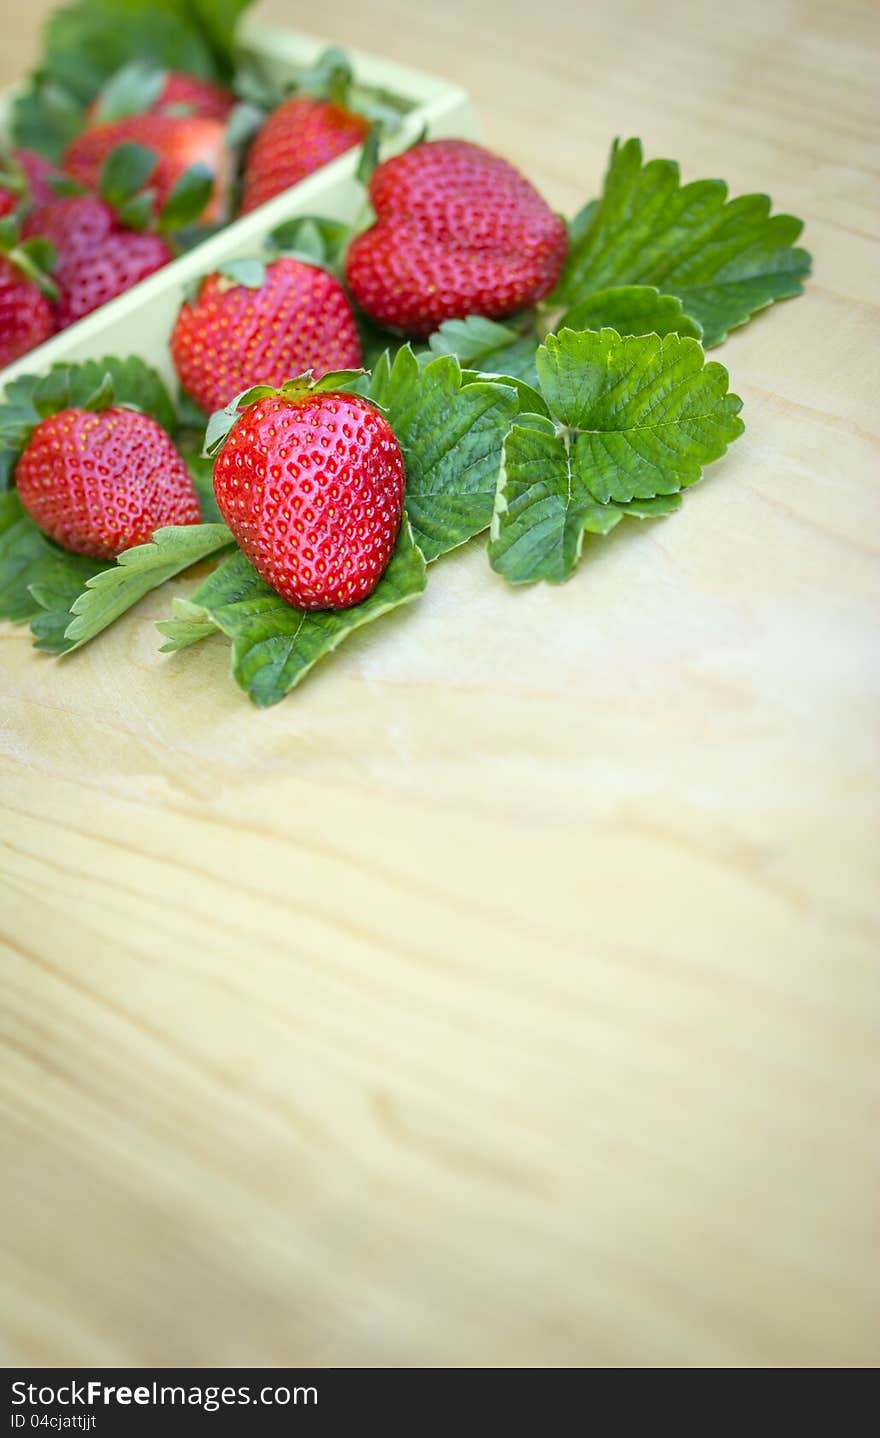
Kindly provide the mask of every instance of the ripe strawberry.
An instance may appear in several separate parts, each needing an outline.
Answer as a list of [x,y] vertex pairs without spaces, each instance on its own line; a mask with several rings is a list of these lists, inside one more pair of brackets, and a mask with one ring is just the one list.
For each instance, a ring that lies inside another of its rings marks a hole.
[[272,112],[258,133],[250,149],[244,175],[241,213],[247,213],[363,141],[369,129],[368,119],[330,101],[298,96],[286,101]]
[[285,256],[268,266],[260,288],[250,288],[218,273],[207,276],[194,303],[185,302],[178,316],[171,339],[171,354],[181,384],[207,414],[221,408],[256,381],[275,386],[311,368],[318,377],[332,370],[358,367],[361,362],[361,348],[353,314],[340,283],[324,270]]
[[110,154],[122,143],[133,142],[155,151],[160,158],[147,184],[155,191],[157,206],[161,208],[179,178],[191,166],[197,163],[206,165],[215,175],[213,194],[200,218],[205,223],[222,219],[232,173],[232,157],[225,144],[225,127],[221,120],[144,113],[93,126],[75,138],[64,152],[63,165],[66,173],[90,190],[98,191],[103,166]]
[[200,523],[199,505],[189,474],[167,433],[152,418],[132,410],[112,407],[98,413],[75,408],[64,409],[37,424],[16,466],[16,482],[21,503],[41,529],[65,548],[98,558],[111,559],[126,549],[147,541],[158,527]]
[[289,398],[282,394],[254,401],[237,418],[214,465],[214,490],[219,508],[240,546],[263,579],[292,605],[308,610],[351,607],[367,597],[377,585],[392,555],[401,521],[405,480],[404,462],[397,439],[386,420],[362,398],[345,393],[312,391]]
[[20,271],[10,259],[0,256],[0,367],[9,364],[48,338],[56,328],[51,303],[37,286]]
[[[182,113],[184,109],[191,115],[200,118],[225,121],[236,103],[236,95],[222,87],[185,72],[168,71],[157,98],[142,112],[155,114]],[[97,116],[100,106],[100,97],[86,109],[86,122],[90,126],[97,122]]]
[[414,337],[425,338],[445,320],[473,315],[501,318],[538,301],[552,289],[561,270],[567,248],[567,232],[562,220],[552,212],[532,185],[508,162],[477,145],[458,140],[441,140],[420,144],[378,166],[368,188],[378,221],[350,244],[346,264],[346,279],[357,303],[378,323]]
[[95,195],[59,198],[27,218],[24,229],[25,235],[41,234],[51,241],[58,255],[53,277],[59,292],[56,308],[58,328],[62,329],[119,295],[169,262],[174,256],[166,241],[159,236],[131,231],[120,226],[112,209]]

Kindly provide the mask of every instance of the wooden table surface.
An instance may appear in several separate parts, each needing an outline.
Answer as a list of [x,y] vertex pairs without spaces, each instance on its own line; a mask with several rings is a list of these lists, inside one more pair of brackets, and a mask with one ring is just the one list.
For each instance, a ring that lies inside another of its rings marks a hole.
[[[673,519],[598,543],[569,586],[509,592],[475,546],[442,562],[422,603],[353,640],[279,708],[258,714],[227,680],[228,648],[219,638],[173,659],[159,657],[152,622],[170,603],[167,591],[70,662],[35,656],[22,632],[2,626],[2,1233],[7,1362],[195,1365],[872,1366],[878,1360],[878,702],[877,6],[836,1],[743,0],[722,12],[701,0],[544,4],[324,0],[326,35],[457,79],[475,93],[487,141],[527,169],[553,203],[569,211],[597,189],[611,137],[640,133],[650,154],[678,157],[686,178],[717,174],[804,217],[816,265],[807,296],[758,319],[718,351],[745,403],[746,435]],[[9,82],[34,53],[44,0],[12,13],[0,73]],[[260,13],[291,21],[290,6],[277,0]]]

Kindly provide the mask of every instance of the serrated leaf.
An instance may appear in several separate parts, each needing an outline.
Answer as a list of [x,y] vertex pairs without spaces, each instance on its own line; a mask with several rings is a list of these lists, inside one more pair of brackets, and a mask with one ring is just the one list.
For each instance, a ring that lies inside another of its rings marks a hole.
[[71,619],[70,608],[89,580],[104,567],[106,562],[67,552],[47,543],[47,552],[38,557],[28,573],[28,589],[39,610],[31,616],[30,628],[35,640],[35,647],[46,652],[60,654],[70,647],[71,642],[64,636]]
[[600,202],[581,235],[573,243],[554,298],[571,305],[595,291],[621,285],[653,285],[680,298],[686,312],[701,324],[706,347],[720,343],[731,329],[746,322],[753,313],[777,300],[802,293],[802,282],[811,267],[808,252],[794,247],[803,223],[789,214],[770,215],[771,202],[766,195],[754,194],[727,200],[727,187],[722,180],[702,180],[681,186],[678,165],[665,159],[643,163],[641,142],[632,138],[623,144],[615,140]]
[[366,394],[382,406],[401,446],[406,464],[406,506],[416,542],[429,562],[485,529],[491,520],[502,440],[518,408],[517,395],[512,388],[492,379],[463,384],[460,364],[454,356],[439,356],[421,368],[409,345],[400,348],[392,365],[386,356],[378,362]]
[[501,324],[481,316],[471,316],[463,320],[447,320],[428,339],[429,352],[436,355],[451,354],[458,358],[463,368],[518,378],[531,385],[536,385],[535,357],[539,343],[532,319],[525,335],[507,324]]
[[742,400],[728,392],[728,373],[718,362],[707,362],[697,341],[676,335],[619,336],[614,330],[578,332],[567,330],[548,337],[538,353],[537,366],[541,390],[553,416],[572,431],[571,463],[598,502],[645,499],[674,492],[698,479],[703,466],[719,457],[744,428],[739,416]]
[[210,201],[214,186],[214,174],[210,167],[200,161],[189,166],[179,177],[173,186],[159,214],[159,227],[162,232],[171,232],[196,222]]
[[742,401],[727,392],[728,375],[721,365],[706,362],[697,341],[674,334],[623,337],[609,329],[548,336],[536,359],[542,392],[554,419],[522,414],[504,442],[489,548],[490,565],[511,583],[562,582],[571,575],[581,555],[585,534],[605,535],[626,516],[644,519],[667,515],[680,505],[680,489],[698,480],[704,465],[719,457],[744,428],[738,414]]
[[622,335],[640,335],[655,333],[661,336],[672,333],[699,339],[703,336],[700,324],[685,313],[681,300],[673,294],[663,294],[654,286],[619,286],[595,292],[585,297],[568,310],[556,328],[578,330],[612,328]]
[[15,492],[0,495],[0,618],[16,622],[30,620],[37,647],[57,652],[65,646],[63,631],[69,621],[69,604],[85,583],[101,566],[100,562],[64,551],[47,538],[25,512]]
[[141,191],[157,167],[159,156],[157,151],[132,141],[124,141],[112,151],[102,165],[99,186],[100,196],[111,206],[123,206]]
[[160,652],[174,652],[191,646],[221,632],[210,617],[208,611],[203,606],[176,596],[172,602],[172,619],[158,623],[157,627],[166,638],[167,642],[160,647]]
[[304,611],[289,605],[261,579],[240,550],[235,552],[207,579],[184,608],[176,607],[174,618],[157,626],[169,641],[164,647],[167,652],[197,642],[208,633],[208,622],[233,640],[233,678],[258,706],[265,707],[278,702],[303,679],[316,662],[337,648],[354,631],[417,597],[426,588],[425,562],[405,519],[389,567],[373,594],[356,606],[346,610]]
[[233,544],[232,536],[224,524],[203,524],[186,526],[169,526],[157,530],[149,542],[124,551],[113,566],[94,575],[70,606],[71,619],[64,636],[71,649],[78,648],[96,636],[149,592],[177,574],[210,555]]
[[541,579],[558,584],[570,576],[580,556],[585,531],[606,535],[623,517],[615,505],[597,505],[582,479],[572,468],[569,446],[550,421],[514,424],[505,439],[489,547],[490,564],[513,584],[529,583]]
[[168,72],[161,67],[147,61],[133,60],[116,72],[102,88],[97,100],[94,122],[106,123],[149,110],[161,94]]

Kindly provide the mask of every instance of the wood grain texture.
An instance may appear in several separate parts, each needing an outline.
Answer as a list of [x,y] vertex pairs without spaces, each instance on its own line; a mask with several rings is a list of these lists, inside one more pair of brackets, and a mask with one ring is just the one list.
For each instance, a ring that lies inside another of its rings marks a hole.
[[[158,655],[153,627],[170,595],[153,596],[98,644],[60,664],[33,654],[22,632],[2,626],[2,1238],[8,1363],[690,1366],[869,1366],[877,1363],[878,1045],[878,430],[877,9],[871,5],[745,0],[724,12],[697,0],[605,5],[549,0],[536,33],[533,6],[324,1],[326,35],[449,75],[475,92],[488,141],[525,167],[555,204],[570,210],[596,189],[613,134],[642,134],[648,154],[677,156],[687,178],[723,173],[733,192],[760,189],[805,219],[816,268],[807,296],[758,319],[718,351],[744,401],[748,432],[675,517],[656,527],[620,526],[565,588],[508,592],[476,546],[441,563],[422,603],[355,638],[281,707],[258,715],[227,680],[228,649],[218,639],[170,660]],[[8,82],[33,53],[43,2],[14,13],[0,71]],[[264,16],[296,22],[279,0]]]

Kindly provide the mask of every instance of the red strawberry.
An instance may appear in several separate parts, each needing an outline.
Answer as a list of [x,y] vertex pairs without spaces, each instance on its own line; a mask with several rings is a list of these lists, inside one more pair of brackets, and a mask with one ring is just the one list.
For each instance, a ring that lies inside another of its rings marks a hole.
[[476,314],[499,319],[544,297],[556,283],[566,254],[567,234],[563,221],[552,212],[532,185],[508,162],[477,145],[458,140],[442,140],[420,144],[378,166],[368,188],[378,221],[350,244],[346,264],[346,278],[357,303],[378,323],[414,337],[426,337],[445,320]]
[[[187,73],[171,71],[167,73],[159,95],[142,113],[181,113],[184,107],[189,114],[201,118],[225,121],[236,103],[236,98],[233,93],[213,83]],[[88,125],[94,124],[100,105],[100,97],[86,109],[86,121]]]
[[280,258],[267,267],[264,282],[255,290],[215,272],[204,280],[196,302],[183,304],[170,341],[173,361],[183,387],[207,414],[219,409],[255,382],[277,386],[311,368],[319,376],[332,370],[359,367],[362,353],[353,314],[340,283],[326,271],[291,258]]
[[369,122],[362,116],[329,101],[300,95],[285,102],[272,112],[258,133],[249,152],[244,177],[241,213],[248,213],[348,150],[362,143],[369,129]]
[[95,196],[78,196],[55,200],[27,219],[24,229],[25,235],[41,234],[51,241],[58,255],[52,278],[60,291],[56,308],[58,328],[64,328],[125,291],[160,268],[174,257],[166,241],[158,236],[130,231],[120,227],[111,208]]
[[393,553],[401,520],[405,480],[404,462],[398,442],[386,420],[362,398],[345,393],[313,391],[289,398],[282,395],[260,399],[248,406],[233,426],[214,466],[214,492],[220,509],[235,538],[262,578],[290,603],[305,610],[350,608],[374,591]]
[[111,559],[129,547],[146,542],[158,528],[168,525],[186,525],[201,522],[198,502],[188,471],[168,435],[152,417],[124,408],[109,408],[99,413],[69,407],[36,425],[16,467],[16,482],[21,503],[41,529],[65,548],[98,558]]
[[145,113],[94,126],[75,138],[64,153],[63,164],[66,173],[90,190],[98,190],[103,166],[110,154],[122,143],[133,142],[155,151],[160,158],[147,184],[155,191],[157,205],[161,208],[176,182],[189,167],[197,163],[206,165],[215,175],[213,195],[200,218],[204,223],[222,219],[232,172],[232,157],[225,144],[225,126],[220,120]]
[[0,367],[10,363],[43,342],[54,332],[55,324],[51,304],[38,287],[20,271],[10,259],[0,256]]

